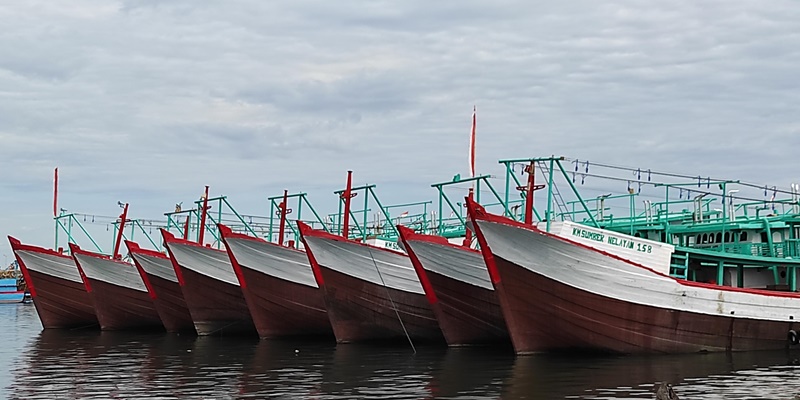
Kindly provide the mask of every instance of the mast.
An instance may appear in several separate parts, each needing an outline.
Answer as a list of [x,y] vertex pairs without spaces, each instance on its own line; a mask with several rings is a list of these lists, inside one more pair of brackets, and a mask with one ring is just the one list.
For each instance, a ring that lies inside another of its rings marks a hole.
[[203,197],[203,204],[201,212],[201,217],[199,229],[200,229],[199,234],[198,242],[202,247],[204,238],[205,225],[207,214],[208,207],[207,206],[208,203],[209,187],[210,186],[206,185],[205,190]]
[[[467,228],[465,223],[465,237],[462,244],[466,247],[470,247],[472,240],[472,234],[471,230]],[[474,201],[474,188],[470,186],[468,194],[468,200],[470,201]]]
[[186,221],[185,222],[184,226],[183,239],[186,240],[188,239],[190,225],[190,221],[191,213],[187,213]]
[[114,246],[113,259],[120,259],[119,250],[120,246],[126,221],[129,203],[125,203],[122,214],[120,217],[121,219],[119,228]]
[[352,190],[352,172],[350,169],[348,172],[346,188],[345,189],[341,196],[344,200],[344,211],[342,231],[342,236],[346,239],[348,238],[349,224],[350,204],[350,200],[352,197],[351,188]]
[[532,215],[534,199],[534,193],[535,165],[532,160],[529,165],[525,168],[525,172],[528,173],[528,177],[526,189],[525,194],[525,208],[524,223],[528,225],[532,224]]
[[288,190],[284,190],[283,201],[278,205],[280,216],[280,220],[279,231],[278,244],[282,247],[284,242],[285,226],[287,212],[288,194]]

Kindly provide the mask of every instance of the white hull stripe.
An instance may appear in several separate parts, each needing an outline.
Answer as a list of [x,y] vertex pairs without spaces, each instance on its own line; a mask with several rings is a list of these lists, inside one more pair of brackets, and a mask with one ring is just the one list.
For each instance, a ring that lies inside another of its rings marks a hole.
[[80,254],[74,254],[85,274],[87,278],[104,282],[118,286],[144,292],[148,292],[142,279],[134,265],[125,263],[118,262],[108,259],[102,259],[97,257]]
[[417,240],[408,240],[407,242],[425,270],[431,271],[468,284],[490,290],[494,290],[484,261],[480,253],[441,244]]
[[131,255],[147,274],[167,280],[171,282],[178,283],[177,277],[174,270],[171,260],[167,258],[158,257],[147,255],[141,253],[131,252]]
[[362,244],[311,236],[306,236],[305,240],[317,262],[321,265],[341,273],[346,274],[371,283],[385,286],[395,289],[418,294],[425,294],[408,256],[398,253],[370,247]]
[[234,238],[226,238],[226,244],[240,266],[249,268],[267,275],[292,282],[316,288],[318,287],[306,254],[303,252],[269,243],[254,240]]
[[21,258],[27,269],[66,280],[82,284],[83,282],[76,265],[72,259],[43,253],[25,250],[19,250],[14,252]]
[[182,267],[207,276],[239,287],[239,283],[226,252],[197,246],[172,242],[167,244],[176,262]]

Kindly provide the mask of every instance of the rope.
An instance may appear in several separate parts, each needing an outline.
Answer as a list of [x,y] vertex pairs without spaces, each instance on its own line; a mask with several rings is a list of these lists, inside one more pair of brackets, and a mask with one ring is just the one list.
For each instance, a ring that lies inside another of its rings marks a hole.
[[374,265],[384,287],[386,289],[387,295],[399,321],[406,337],[410,344],[415,355],[417,353],[415,347],[411,338],[406,329],[395,304],[391,296],[389,289],[386,285],[379,268],[378,267],[370,248],[368,244],[367,248],[371,259]]

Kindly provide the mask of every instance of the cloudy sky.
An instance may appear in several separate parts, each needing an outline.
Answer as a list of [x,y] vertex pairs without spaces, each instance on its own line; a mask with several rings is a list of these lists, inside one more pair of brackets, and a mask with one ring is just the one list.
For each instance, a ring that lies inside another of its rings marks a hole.
[[206,184],[213,194],[225,194],[244,213],[267,214],[265,198],[287,190],[308,192],[317,208],[331,212],[337,203],[331,192],[343,186],[347,169],[355,170],[355,183],[376,183],[385,203],[435,199],[430,184],[467,172],[468,133],[473,104],[478,108],[478,172],[500,174],[497,159],[555,154],[638,167],[749,180],[784,186],[799,180],[800,105],[800,8],[794,1],[578,1],[540,2],[514,1],[404,2],[124,1],[77,0],[69,2],[33,1],[0,3],[0,237],[0,255],[12,257],[4,236],[10,234],[33,244],[52,246],[52,173],[57,165],[61,176],[60,205],[68,210],[116,216],[118,200],[131,202],[131,217],[157,218],[178,202],[196,199]]

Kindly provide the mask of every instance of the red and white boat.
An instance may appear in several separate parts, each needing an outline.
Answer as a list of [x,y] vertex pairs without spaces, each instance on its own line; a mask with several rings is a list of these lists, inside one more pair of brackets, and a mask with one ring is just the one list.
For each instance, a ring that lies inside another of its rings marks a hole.
[[671,245],[569,222],[552,222],[550,232],[488,212],[474,202],[467,200],[468,207],[491,278],[499,298],[515,350],[520,353],[565,349],[588,349],[624,353],[671,353],[781,349],[788,347],[787,335],[794,333],[800,313],[800,294],[721,286],[678,279],[669,276],[670,258],[674,249]]
[[92,301],[101,329],[106,330],[137,329],[163,329],[163,326],[150,298],[146,287],[134,265],[104,255],[83,250],[79,246],[70,243],[70,251],[79,271],[86,289]]
[[502,312],[482,256],[479,251],[464,246],[451,243],[444,237],[417,233],[411,229],[403,226],[398,226],[401,240],[420,280],[448,345],[456,346],[502,342],[508,342],[509,338]]
[[237,277],[226,251],[204,246],[198,243],[175,237],[172,233],[162,229],[161,231],[180,286],[196,330],[199,335],[225,334],[257,334]]
[[164,253],[141,248],[137,243],[130,241],[125,241],[131,257],[152,300],[156,310],[164,326],[168,332],[177,332],[194,331],[194,326],[171,261]]
[[319,230],[313,229],[305,223],[297,221],[306,250],[318,284],[323,289],[328,315],[338,343],[405,338],[406,332],[412,340],[439,341],[443,339],[439,326],[408,256],[399,252],[353,241]]
[[8,236],[9,240],[15,256],[19,264],[31,294],[32,299],[43,327],[47,329],[89,327],[98,327],[98,322],[91,300],[72,257],[45,248],[23,244],[14,237]]
[[258,333],[263,338],[270,338],[292,336],[332,336],[333,332],[325,308],[323,295],[314,277],[306,252],[268,242],[262,239],[234,232],[227,226],[220,224],[219,229]]

